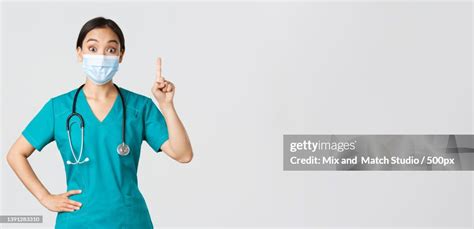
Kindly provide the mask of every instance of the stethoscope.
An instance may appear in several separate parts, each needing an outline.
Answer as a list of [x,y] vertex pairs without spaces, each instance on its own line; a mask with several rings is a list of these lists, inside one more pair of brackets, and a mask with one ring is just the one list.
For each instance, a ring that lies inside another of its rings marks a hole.
[[[72,108],[72,113],[68,117],[66,121],[66,125],[69,143],[70,148],[75,161],[76,162],[67,161],[67,164],[73,164],[71,165],[81,164],[89,161],[89,158],[87,156],[82,162],[81,159],[83,151],[84,139],[84,120],[81,114],[76,112],[76,106],[77,98],[78,94],[85,84],[82,84],[77,90],[74,97]],[[72,145],[70,133],[70,119],[76,115],[80,120],[81,136],[81,144],[79,156],[77,158]],[[116,84],[113,84],[116,88],[118,92],[121,99],[123,112],[122,127],[122,142],[117,147],[117,153],[122,156],[127,156],[130,152],[130,148],[125,142],[126,111],[125,102],[121,92],[119,88]]]

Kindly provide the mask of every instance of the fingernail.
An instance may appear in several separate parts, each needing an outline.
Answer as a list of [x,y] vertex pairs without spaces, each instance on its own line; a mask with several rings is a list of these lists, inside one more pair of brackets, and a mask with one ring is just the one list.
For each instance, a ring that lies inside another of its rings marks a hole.
[[79,190],[79,192],[82,192],[82,190]]

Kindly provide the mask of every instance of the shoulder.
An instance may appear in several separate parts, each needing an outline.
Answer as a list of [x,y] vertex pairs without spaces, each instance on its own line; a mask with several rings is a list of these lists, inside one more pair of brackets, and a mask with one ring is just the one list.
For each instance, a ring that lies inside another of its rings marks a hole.
[[140,111],[142,110],[151,103],[153,103],[150,97],[147,96],[133,91],[129,89],[125,88],[119,86],[121,92],[125,100],[125,101],[127,108],[131,108]]
[[77,88],[74,88],[67,91],[59,95],[51,97],[48,102],[49,103],[50,103],[53,109],[56,116],[71,110],[72,103],[75,93],[77,90]]
[[150,99],[149,97],[139,93],[132,91],[129,89],[122,87],[119,86],[120,90],[124,97],[125,97],[130,101],[136,101],[145,102]]
[[74,88],[74,89],[69,90],[66,92],[56,96],[52,97],[51,100],[55,103],[59,103],[67,101],[72,101],[74,97],[75,93],[76,92],[78,88]]
[[[139,111],[143,110],[145,107],[153,103],[152,99],[149,97],[126,88],[118,86],[123,97],[124,97],[125,103],[127,107]],[[78,88],[74,88],[67,91],[59,95],[53,97],[48,101],[52,106],[56,115],[59,115],[65,112],[71,111],[73,100]]]
[[[128,99],[130,101],[135,101],[146,102],[147,100],[151,100],[151,98],[142,94],[140,94],[136,92],[134,92],[129,89],[122,87],[119,86],[120,91],[124,97]],[[75,88],[70,90],[69,90],[59,95],[55,96],[51,98],[55,103],[67,101],[71,102],[73,99],[78,89],[79,88]]]

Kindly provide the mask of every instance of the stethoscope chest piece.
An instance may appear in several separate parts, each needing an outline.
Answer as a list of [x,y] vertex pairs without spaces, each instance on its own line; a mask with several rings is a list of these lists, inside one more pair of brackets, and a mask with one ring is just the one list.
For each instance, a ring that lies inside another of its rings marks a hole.
[[[76,104],[79,91],[83,88],[84,84],[76,90],[73,101],[72,108],[72,112],[67,118],[66,122],[66,126],[68,137],[69,144],[71,152],[74,158],[74,162],[69,161],[65,162],[69,165],[75,165],[84,163],[89,161],[88,157],[81,161],[83,151],[84,141],[84,121],[83,116],[76,112]],[[80,151],[78,157],[73,149],[72,142],[70,132],[70,121],[75,115],[79,118],[81,130],[81,146]],[[114,84],[118,92],[122,102],[123,113],[122,126],[122,143],[117,146],[117,151],[120,156],[125,156],[129,154],[130,150],[129,146],[125,142],[125,138],[126,110],[125,101],[121,92],[118,86]]]
[[117,149],[117,153],[122,156],[125,156],[129,154],[130,153],[130,149],[128,145],[124,143],[122,143],[118,145]]

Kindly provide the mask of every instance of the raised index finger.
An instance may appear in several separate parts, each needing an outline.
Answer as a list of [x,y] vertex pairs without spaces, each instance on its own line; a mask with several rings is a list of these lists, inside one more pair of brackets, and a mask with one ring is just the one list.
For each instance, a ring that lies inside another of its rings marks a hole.
[[162,69],[161,71],[162,67],[162,61],[161,57],[158,57],[156,63],[156,81],[158,82],[162,82],[164,81],[162,75]]

